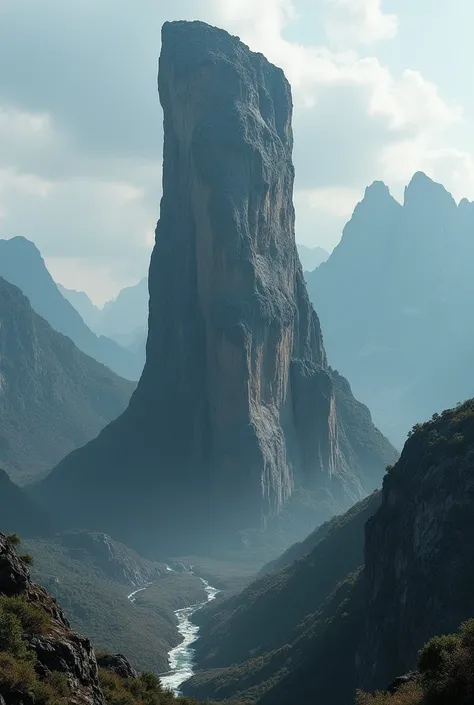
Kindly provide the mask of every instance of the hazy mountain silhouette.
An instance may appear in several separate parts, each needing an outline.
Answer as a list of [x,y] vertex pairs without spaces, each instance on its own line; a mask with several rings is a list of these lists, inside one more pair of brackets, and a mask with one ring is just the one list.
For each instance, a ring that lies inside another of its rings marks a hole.
[[107,302],[104,307],[100,319],[97,324],[96,332],[109,337],[127,347],[134,344],[138,339],[146,334],[148,323],[148,278],[143,278],[138,284],[122,289],[114,300]]
[[55,330],[66,335],[83,351],[127,379],[137,379],[141,371],[140,361],[130,352],[120,347],[116,342],[104,337],[98,337],[90,330],[74,307],[64,298],[50,274],[39,251],[33,243],[22,237],[15,237],[9,240],[0,240],[0,276],[19,287],[28,298],[35,311],[46,319]]
[[385,465],[397,456],[393,448],[373,425],[368,410],[354,399],[348,383],[328,367],[318,319],[308,299],[294,238],[291,90],[282,72],[229,34],[199,22],[165,23],[159,74],[159,92],[164,111],[163,199],[150,268],[150,312],[146,367],[127,411],[92,443],[66,457],[37,490],[48,507],[64,513],[66,521],[101,529],[148,552],[206,550],[238,540],[240,530],[259,528],[282,511],[298,489],[311,493],[319,510],[311,514],[311,526],[341,507],[347,506],[379,484]]
[[94,331],[102,315],[102,310],[92,302],[85,292],[69,289],[58,283],[57,285],[60,292],[74,307],[89,328]]
[[312,271],[322,263],[328,259],[330,255],[327,251],[320,247],[310,247],[299,244],[297,246],[298,252],[302,266],[304,271]]
[[474,331],[468,323],[474,298],[474,283],[470,269],[474,254],[474,206],[465,200],[457,205],[449,193],[422,173],[417,173],[406,188],[403,206],[397,202],[383,183],[377,182],[367,188],[363,200],[357,206],[351,219],[345,227],[341,241],[326,262],[306,276],[309,295],[318,308],[328,354],[335,367],[350,378],[355,394],[369,406],[376,422],[397,446],[401,446],[409,428],[418,420],[441,408],[446,408],[474,393],[474,376],[471,371],[471,360],[474,349]]
[[31,537],[40,535],[45,536],[49,534],[53,531],[53,525],[45,512],[29,497],[27,493],[15,484],[4,470],[0,468],[0,522],[3,531],[18,533],[25,537]]
[[0,381],[1,393],[0,416],[0,467],[6,469],[13,479],[24,482],[43,474],[69,452],[96,436],[107,423],[117,417],[126,407],[134,387],[133,383],[120,378],[104,366],[77,349],[70,339],[52,329],[46,321],[33,311],[28,300],[17,287],[0,278]]

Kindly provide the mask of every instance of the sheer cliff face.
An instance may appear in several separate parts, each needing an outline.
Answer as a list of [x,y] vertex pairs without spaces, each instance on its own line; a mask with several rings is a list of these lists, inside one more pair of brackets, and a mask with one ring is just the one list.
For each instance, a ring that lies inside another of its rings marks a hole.
[[[149,275],[150,305],[147,363],[127,414],[82,452],[64,461],[45,484],[46,493],[71,492],[73,475],[83,495],[84,477],[99,467],[99,479],[80,519],[89,511],[96,526],[114,534],[97,493],[108,477],[123,500],[140,499],[140,516],[144,522],[168,522],[180,504],[179,522],[194,522],[203,531],[203,515],[211,515],[210,525],[235,529],[259,526],[279,511],[297,488],[312,489],[336,508],[355,500],[378,481],[383,465],[394,459],[394,451],[372,425],[368,413],[361,424],[366,434],[364,468],[371,480],[361,479],[361,456],[348,442],[352,431],[338,420],[338,389],[326,360],[318,319],[308,299],[294,239],[291,90],[282,72],[229,34],[199,22],[165,23],[159,73],[159,91],[164,113],[163,199]],[[129,524],[137,523],[136,513],[130,510]],[[120,516],[120,533],[128,517]]]
[[398,675],[416,667],[418,651],[431,636],[456,631],[462,621],[472,617],[472,597],[474,586],[472,559],[474,548],[474,473],[474,400],[447,412],[418,427],[407,443],[399,461],[384,481],[382,506],[366,526],[365,571],[367,604],[364,637],[359,650],[361,685],[370,689],[384,688]]
[[[212,493],[227,492],[236,500],[252,501],[248,509],[258,515],[278,511],[296,483],[317,484],[319,474],[329,474],[337,440],[331,417],[333,398],[319,324],[307,298],[294,240],[291,92],[283,73],[225,32],[197,23],[165,24],[159,74],[159,91],[164,113],[163,199],[150,271],[150,329],[145,370],[139,392],[153,404],[162,402],[167,431],[162,440],[171,442],[170,453],[176,453],[175,433],[182,439],[180,454],[184,468],[206,468]],[[309,408],[304,385],[317,385],[315,409]],[[299,411],[307,414],[312,438],[307,437],[304,420],[294,418]]]

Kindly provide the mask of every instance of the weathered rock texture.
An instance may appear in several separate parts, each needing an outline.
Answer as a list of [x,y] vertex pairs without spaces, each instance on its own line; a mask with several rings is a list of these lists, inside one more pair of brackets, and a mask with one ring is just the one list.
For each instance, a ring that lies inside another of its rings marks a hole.
[[[68,701],[71,705],[104,705],[104,698],[99,683],[97,662],[89,640],[82,637],[71,630],[68,622],[55,600],[41,587],[31,582],[28,571],[23,561],[19,559],[9,540],[4,534],[0,534],[0,596],[23,598],[27,603],[38,608],[48,616],[49,626],[47,631],[38,635],[24,635],[35,656],[35,670],[41,680],[46,678],[53,673],[60,673],[66,677],[70,690]],[[14,685],[0,678],[0,697],[4,698],[6,705],[20,704],[32,705],[39,700],[25,694],[19,685]]]
[[418,651],[429,638],[438,634],[455,632],[461,623],[473,615],[472,598],[474,583],[472,560],[474,547],[474,404],[472,400],[457,409],[445,412],[430,422],[419,426],[407,443],[399,461],[384,481],[382,506],[369,522],[366,529],[365,568],[367,603],[365,637],[360,648],[361,686],[373,689],[387,686],[396,676],[416,666]]
[[[165,23],[159,73],[159,91],[164,113],[163,199],[149,275],[150,308],[146,366],[127,413],[94,443],[66,459],[44,484],[45,493],[57,503],[58,492],[67,506],[78,493],[89,500],[81,506],[81,518],[112,533],[149,534],[150,525],[168,527],[168,541],[182,531],[190,541],[190,526],[206,531],[205,515],[211,517],[207,527],[214,539],[216,526],[231,531],[259,525],[280,512],[297,487],[312,491],[334,508],[350,504],[379,483],[383,466],[396,456],[394,450],[372,425],[368,411],[354,400],[346,382],[334,379],[327,362],[318,319],[308,299],[294,239],[291,90],[281,70],[225,32],[199,22]],[[132,514],[110,524],[110,513],[97,490],[97,477],[107,485],[107,494],[132,504]],[[351,436],[364,439],[360,446],[350,444]]]

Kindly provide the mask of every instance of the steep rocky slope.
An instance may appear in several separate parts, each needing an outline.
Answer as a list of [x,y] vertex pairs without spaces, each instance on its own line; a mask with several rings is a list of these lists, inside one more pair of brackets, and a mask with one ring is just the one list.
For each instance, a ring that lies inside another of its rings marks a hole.
[[0,662],[0,695],[7,705],[17,704],[30,705],[37,703],[62,703],[72,705],[106,705],[100,686],[97,663],[90,642],[72,631],[63,613],[53,598],[42,588],[31,582],[26,566],[17,556],[10,541],[4,534],[0,534],[0,607],[2,628]]
[[[186,685],[184,691],[199,697],[239,698],[265,705],[289,705],[294,702],[322,702],[326,705],[352,704],[357,686],[369,691],[387,688],[397,676],[416,668],[419,649],[434,635],[453,632],[474,614],[472,557],[474,542],[474,400],[470,401],[415,427],[397,464],[386,474],[382,491],[371,496],[342,517],[331,521],[280,559],[273,572],[267,573],[239,594],[201,612],[201,634],[196,653],[201,670]],[[430,659],[435,671],[441,662],[433,653]],[[456,702],[442,699],[427,702]]]
[[99,337],[90,330],[74,307],[61,293],[51,276],[39,251],[33,243],[22,237],[15,237],[9,240],[0,240],[0,276],[18,287],[28,298],[34,310],[47,321],[53,329],[69,337],[80,350],[107,366],[117,374],[131,380],[137,380],[141,372],[141,357],[135,358],[132,352],[125,350],[115,342],[103,336]]
[[[350,504],[378,485],[385,465],[395,459],[395,451],[373,425],[366,408],[354,401],[348,384],[328,368],[318,319],[307,296],[294,238],[291,91],[283,73],[226,32],[198,22],[165,23],[159,73],[159,91],[164,113],[163,199],[149,275],[150,308],[146,367],[127,412],[88,446],[65,459],[45,481],[39,491],[49,507],[66,507],[69,518],[103,530],[146,550],[190,551],[227,543],[242,529],[265,526],[301,488],[313,493],[323,518]],[[311,528],[317,521],[317,511],[311,516]]]
[[72,631],[68,621],[55,599],[41,587],[31,580],[27,566],[27,556],[18,556],[15,547],[18,542],[17,536],[0,534],[0,705],[171,705],[177,703],[192,705],[190,700],[178,698],[162,689],[158,678],[150,672],[138,673],[123,655],[103,653],[96,656],[89,640]]
[[399,461],[385,479],[382,506],[367,526],[365,553],[367,592],[367,631],[360,650],[362,686],[383,687],[397,675],[410,670],[416,662],[417,650],[433,634],[455,632],[462,621],[474,615],[472,596],[474,588],[474,571],[472,563],[474,548],[474,400],[455,409],[446,411],[429,422],[418,426],[406,445]]
[[468,264],[474,256],[474,208],[465,199],[458,205],[446,190],[421,173],[417,173],[406,188],[403,205],[397,202],[383,183],[377,181],[369,187],[344,229],[341,241],[327,261],[307,275],[308,292],[320,316],[328,355],[333,365],[350,379],[355,395],[368,405],[378,426],[398,447],[402,447],[408,431],[415,422],[474,394],[474,380],[471,373],[470,362],[474,349],[474,335],[467,325],[474,298],[474,285]]
[[[266,653],[292,642],[292,638],[306,618],[318,609],[339,583],[363,564],[364,528],[366,520],[375,513],[380,503],[380,492],[375,492],[344,515],[335,518],[321,527],[304,542],[293,547],[277,562],[274,570],[253,582],[243,592],[208,607],[195,616],[198,622],[206,626],[196,646],[196,657],[201,668],[212,668],[227,666],[244,661],[250,658],[255,659]],[[296,558],[287,563],[290,556]]]
[[17,287],[0,278],[0,372],[1,388],[0,411],[0,466],[8,472],[15,481],[24,482],[45,473],[67,453],[96,436],[103,427],[126,408],[134,385],[118,376],[77,349],[69,339],[53,330],[47,322],[33,311],[28,300]]

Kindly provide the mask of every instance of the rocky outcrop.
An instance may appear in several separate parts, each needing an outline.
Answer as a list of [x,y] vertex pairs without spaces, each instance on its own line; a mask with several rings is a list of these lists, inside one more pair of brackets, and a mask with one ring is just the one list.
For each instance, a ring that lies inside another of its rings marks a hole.
[[385,688],[399,673],[404,673],[416,665],[418,651],[429,638],[438,634],[455,632],[463,620],[473,617],[472,594],[474,579],[471,567],[474,548],[474,401],[437,416],[431,422],[418,426],[406,445],[399,461],[386,477],[383,488],[382,506],[368,523],[366,531],[365,568],[367,611],[365,637],[360,648],[361,684],[366,689]]
[[474,290],[470,267],[474,253],[474,209],[465,198],[458,206],[447,190],[419,171],[406,188],[403,205],[396,201],[382,182],[376,182],[369,187],[343,231],[341,240],[327,261],[306,275],[309,295],[319,314],[324,334],[326,349],[332,365],[349,378],[356,396],[368,405],[376,423],[397,447],[403,447],[408,431],[414,423],[473,395],[474,389],[470,369],[474,346],[474,336],[470,327],[466,325],[474,298]]
[[137,678],[138,675],[136,670],[131,665],[127,659],[121,654],[104,654],[97,657],[97,662],[98,666],[112,672],[122,678]]
[[[46,626],[38,633],[23,630],[23,637],[34,654],[34,669],[40,682],[47,681],[50,674],[60,674],[65,677],[70,693],[67,702],[71,705],[104,705],[104,699],[99,683],[97,663],[89,640],[82,637],[71,630],[68,622],[55,600],[41,587],[31,582],[25,563],[17,555],[9,538],[0,533],[0,595],[9,598],[20,598],[27,604],[43,615]],[[28,693],[21,681],[14,683],[6,673],[6,678],[0,677],[0,695],[4,698],[6,705],[21,703],[25,705],[33,705],[38,702],[33,693]]]
[[102,365],[80,351],[69,339],[52,329],[46,321],[34,312],[28,300],[17,287],[0,278],[0,465],[9,473],[13,480],[23,484],[43,475],[68,452],[94,438],[107,423],[118,416],[125,409],[134,388],[134,384],[119,377]]
[[323,517],[357,500],[379,483],[383,467],[395,458],[395,451],[373,426],[368,412],[361,413],[360,424],[366,437],[364,457],[350,443],[350,429],[343,427],[344,405],[354,402],[348,384],[343,393],[327,362],[319,321],[308,299],[294,239],[291,90],[281,70],[225,32],[199,22],[165,23],[159,73],[159,91],[164,113],[163,199],[149,275],[150,308],[146,366],[127,412],[92,444],[65,459],[44,483],[41,494],[50,504],[67,507],[68,514],[136,545],[185,549],[224,541],[246,527],[261,527],[280,512],[298,487],[312,492],[324,507]]

